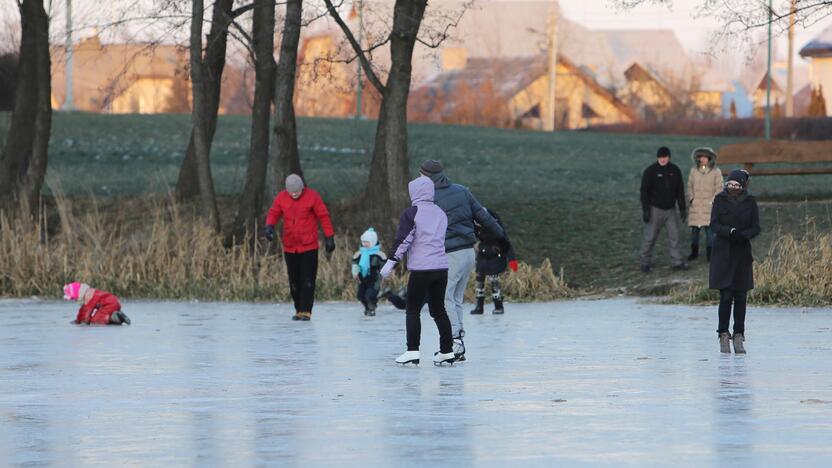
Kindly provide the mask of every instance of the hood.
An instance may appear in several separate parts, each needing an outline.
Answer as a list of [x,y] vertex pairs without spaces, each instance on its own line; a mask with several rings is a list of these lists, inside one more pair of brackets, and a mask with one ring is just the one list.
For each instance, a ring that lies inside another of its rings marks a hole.
[[435,190],[433,181],[429,178],[425,176],[420,176],[409,183],[408,186],[410,197],[413,205],[426,202],[433,202]]
[[716,163],[717,155],[713,149],[708,147],[699,147],[694,149],[691,155],[694,167],[698,167],[698,163],[697,159],[699,155],[704,155],[708,156],[709,160],[708,164],[709,168],[713,168]]
[[448,178],[442,171],[431,176],[431,179],[437,189],[445,188],[451,185],[451,182]]

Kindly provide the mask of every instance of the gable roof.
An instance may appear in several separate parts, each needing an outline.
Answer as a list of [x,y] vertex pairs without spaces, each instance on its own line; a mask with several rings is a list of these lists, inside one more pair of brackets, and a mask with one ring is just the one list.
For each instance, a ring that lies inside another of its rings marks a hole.
[[[503,99],[509,99],[522,91],[547,73],[547,62],[544,56],[537,56],[501,58],[479,58],[469,59],[466,68],[439,73],[428,80],[414,94],[416,101],[421,96],[440,93],[448,95],[461,86],[477,89],[487,84]],[[571,75],[578,77],[594,92],[608,101],[620,112],[633,120],[637,119],[634,111],[620,100],[611,92],[599,84],[590,74],[563,55],[559,55],[558,64],[568,69]]]
[[802,48],[799,53],[803,57],[832,57],[832,24],[831,24]]
[[[443,0],[429,3],[421,33],[447,25],[449,20],[464,11],[457,25],[448,29],[449,36],[436,50],[417,43],[412,62],[414,83],[423,82],[444,71],[441,67],[442,49],[464,47],[469,60],[478,58],[501,59],[545,55],[550,17],[555,13],[557,24],[558,53],[583,69],[584,73],[592,73],[599,84],[608,88],[617,85],[623,78],[623,72],[635,61],[648,66],[662,76],[672,73],[681,76],[692,69],[690,59],[673,31],[669,29],[637,30],[592,30],[570,20],[561,13],[558,2],[549,0],[507,1],[498,0],[457,0]],[[389,33],[390,23],[384,19],[392,13],[392,3],[388,0],[363,0],[365,11],[365,25],[369,35],[381,37]],[[342,40],[342,33],[330,20],[316,21],[313,28],[304,31],[304,38],[325,31]],[[389,68],[389,54],[379,49],[374,52],[374,61],[381,70]]]

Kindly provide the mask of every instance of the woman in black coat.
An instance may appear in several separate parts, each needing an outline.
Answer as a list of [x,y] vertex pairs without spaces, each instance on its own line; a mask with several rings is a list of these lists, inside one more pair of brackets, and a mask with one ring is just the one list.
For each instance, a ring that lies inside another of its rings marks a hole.
[[744,354],[744,326],[746,311],[747,292],[754,288],[753,273],[753,259],[750,241],[760,233],[759,212],[755,197],[748,192],[749,174],[743,170],[735,170],[730,173],[724,190],[715,197],[712,208],[710,229],[715,235],[712,257],[710,263],[709,288],[720,290],[719,319],[718,331],[721,352],[730,353],[730,341],[729,326],[732,304],[734,317],[733,342],[735,353]]

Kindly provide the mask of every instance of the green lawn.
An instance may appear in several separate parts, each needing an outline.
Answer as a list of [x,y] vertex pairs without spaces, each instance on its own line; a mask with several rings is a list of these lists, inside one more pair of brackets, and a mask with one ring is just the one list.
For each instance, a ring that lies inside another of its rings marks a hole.
[[[654,161],[656,147],[669,145],[685,177],[691,165],[689,154],[698,145],[718,147],[737,140],[729,138],[602,134],[573,132],[546,133],[457,126],[415,125],[411,126],[410,150],[413,174],[423,159],[441,159],[453,181],[469,186],[482,203],[497,211],[504,219],[521,260],[536,262],[550,257],[557,268],[564,267],[567,279],[573,286],[596,289],[629,287],[641,292],[670,279],[703,278],[707,267],[700,261],[690,273],[672,275],[664,258],[657,262],[658,270],[646,279],[637,270],[637,255],[642,228],[638,191],[642,169]],[[189,133],[190,120],[188,115],[122,116],[55,113],[51,143],[48,182],[68,195],[138,195],[148,191],[164,193],[174,185]],[[358,193],[365,183],[375,125],[373,121],[302,119],[298,123],[302,162],[309,182],[331,201]],[[808,222],[823,230],[832,227],[832,176],[761,177],[752,179],[752,190],[761,201],[763,234],[754,247],[758,256],[764,255],[771,240],[778,232],[803,232]],[[235,194],[243,184],[247,158],[249,123],[248,117],[221,117],[212,151],[213,171],[218,192]],[[8,116],[1,117],[3,130]],[[686,229],[683,244],[689,243]]]

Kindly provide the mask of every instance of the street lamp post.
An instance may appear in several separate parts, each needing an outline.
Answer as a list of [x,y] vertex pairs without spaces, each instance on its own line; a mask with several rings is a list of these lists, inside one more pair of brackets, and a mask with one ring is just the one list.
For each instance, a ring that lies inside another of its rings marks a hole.
[[771,107],[770,100],[772,79],[771,72],[772,50],[772,0],[769,0],[768,5],[768,51],[767,70],[766,101],[765,124],[765,139],[770,141],[771,133]]
[[66,0],[66,64],[65,68],[66,72],[66,90],[63,110],[67,111],[71,111],[75,109],[73,98],[73,56],[72,33],[72,19],[71,0]]

